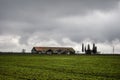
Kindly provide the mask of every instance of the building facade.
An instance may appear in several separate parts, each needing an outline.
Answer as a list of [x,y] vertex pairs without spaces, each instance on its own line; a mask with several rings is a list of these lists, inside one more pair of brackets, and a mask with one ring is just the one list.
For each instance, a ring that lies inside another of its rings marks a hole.
[[31,51],[31,53],[40,54],[75,54],[75,50],[71,47],[33,47]]

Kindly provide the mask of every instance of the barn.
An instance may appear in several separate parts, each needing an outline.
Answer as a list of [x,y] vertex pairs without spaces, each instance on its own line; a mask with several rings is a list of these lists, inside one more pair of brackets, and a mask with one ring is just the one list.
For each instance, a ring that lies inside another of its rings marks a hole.
[[31,53],[40,54],[75,54],[75,50],[71,47],[33,47],[31,51]]

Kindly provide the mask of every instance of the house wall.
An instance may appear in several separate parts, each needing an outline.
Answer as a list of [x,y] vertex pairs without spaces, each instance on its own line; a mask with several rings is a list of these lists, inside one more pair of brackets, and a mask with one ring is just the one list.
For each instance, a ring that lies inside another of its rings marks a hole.
[[34,47],[31,51],[32,53],[45,54],[74,54],[75,52],[73,48],[73,50],[71,49],[66,49],[68,48],[64,49],[59,49],[61,48],[55,49],[51,49],[53,48],[49,49],[50,48],[47,49],[36,51],[36,49]]
[[31,53],[37,53],[37,51],[33,50],[32,49]]

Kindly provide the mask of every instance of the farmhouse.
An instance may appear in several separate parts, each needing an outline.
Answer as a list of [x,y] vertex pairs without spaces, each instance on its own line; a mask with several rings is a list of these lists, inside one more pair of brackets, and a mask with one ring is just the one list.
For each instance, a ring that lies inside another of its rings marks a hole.
[[75,50],[71,47],[33,47],[31,51],[32,53],[41,54],[74,54],[75,52]]

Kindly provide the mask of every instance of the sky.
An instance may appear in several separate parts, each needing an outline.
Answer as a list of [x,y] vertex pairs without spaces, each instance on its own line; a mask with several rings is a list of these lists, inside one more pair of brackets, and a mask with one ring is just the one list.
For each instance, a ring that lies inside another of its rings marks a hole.
[[113,47],[114,45],[115,49],[115,53],[120,53],[120,4],[120,0],[0,0],[0,51],[10,51],[14,52],[19,51],[21,53],[22,49],[26,49],[26,51],[30,52],[33,46],[46,46],[57,47],[55,46],[62,47],[72,47],[77,51],[81,51],[81,44],[84,43],[85,45],[90,44],[92,49],[92,43],[96,43],[98,50],[102,53],[112,53]]

